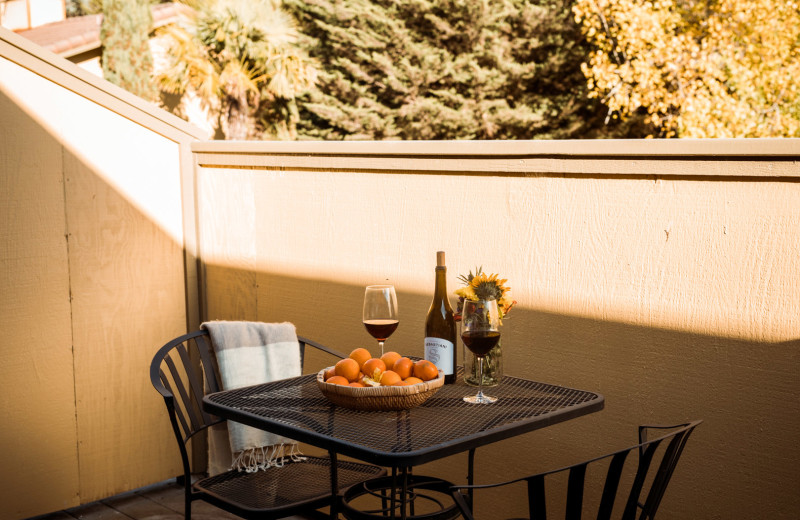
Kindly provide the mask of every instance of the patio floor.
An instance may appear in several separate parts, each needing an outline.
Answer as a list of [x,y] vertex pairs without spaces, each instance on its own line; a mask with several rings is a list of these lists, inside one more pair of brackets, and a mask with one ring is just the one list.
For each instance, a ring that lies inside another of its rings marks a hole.
[[[182,520],[184,515],[183,488],[174,481],[170,480],[98,501],[55,513],[35,517],[30,520]],[[202,501],[195,501],[192,507],[192,520],[242,520],[237,516],[233,515]],[[292,517],[286,520],[304,520],[300,517]]]

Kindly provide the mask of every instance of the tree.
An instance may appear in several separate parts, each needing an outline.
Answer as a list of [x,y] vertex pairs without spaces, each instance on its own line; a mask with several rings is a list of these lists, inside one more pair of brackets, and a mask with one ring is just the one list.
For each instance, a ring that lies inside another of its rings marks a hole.
[[313,87],[316,79],[316,68],[295,44],[298,34],[290,17],[280,9],[279,1],[219,0],[184,1],[192,10],[181,24],[167,28],[162,34],[168,44],[166,68],[156,76],[159,84],[166,92],[182,94],[189,92],[195,93],[213,116],[219,120],[219,126],[227,139],[246,139],[252,137],[291,139],[296,138],[297,110],[295,100],[297,95]]
[[622,125],[604,127],[605,108],[597,100],[589,100],[586,81],[579,69],[589,49],[571,12],[571,0],[287,0],[284,5],[298,18],[308,52],[322,64],[318,89],[302,98],[300,132],[304,137],[328,139],[510,139],[586,137],[628,132]]
[[587,37],[596,47],[584,67],[592,96],[603,99],[612,114],[622,118],[645,109],[648,119],[657,129],[654,135],[668,137],[768,137],[800,135],[800,91],[796,79],[800,73],[800,12],[796,3],[783,0],[577,0],[574,11]]
[[103,0],[103,19],[100,36],[103,48],[102,60],[103,78],[149,101],[155,100],[156,91],[151,81],[153,61],[149,46],[149,33],[152,22],[149,0]]
[[102,13],[102,0],[66,0],[65,7],[67,17],[81,16],[99,13]]

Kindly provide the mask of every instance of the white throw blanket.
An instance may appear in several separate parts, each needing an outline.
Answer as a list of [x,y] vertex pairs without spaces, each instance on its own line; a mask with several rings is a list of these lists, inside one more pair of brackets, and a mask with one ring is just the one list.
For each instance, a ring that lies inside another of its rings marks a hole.
[[[201,324],[201,328],[208,330],[218,362],[223,389],[229,390],[301,375],[299,346],[294,325],[290,323],[271,323],[224,321],[212,321]],[[232,460],[232,468],[249,472],[280,465],[284,456],[299,458],[296,441],[228,420],[228,429]]]

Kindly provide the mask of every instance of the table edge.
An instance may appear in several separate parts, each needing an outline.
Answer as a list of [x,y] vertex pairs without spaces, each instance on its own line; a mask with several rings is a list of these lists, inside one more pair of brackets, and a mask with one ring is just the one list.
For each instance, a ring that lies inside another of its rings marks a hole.
[[392,453],[359,446],[324,435],[305,430],[300,430],[269,418],[233,409],[215,403],[209,399],[225,391],[209,394],[203,397],[202,404],[204,410],[219,417],[262,429],[267,424],[270,428],[270,432],[332,452],[386,467],[412,467],[490,444],[603,410],[605,402],[604,396],[596,392],[581,390],[580,391],[595,394],[596,398],[586,402],[548,414],[548,418],[519,425],[506,425],[488,433],[481,432],[446,443],[423,449],[401,453]]

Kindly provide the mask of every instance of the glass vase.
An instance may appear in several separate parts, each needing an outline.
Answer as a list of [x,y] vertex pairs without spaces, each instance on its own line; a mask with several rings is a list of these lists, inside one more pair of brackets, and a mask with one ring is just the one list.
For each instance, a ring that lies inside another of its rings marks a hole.
[[[498,385],[502,379],[503,371],[502,348],[503,336],[497,344],[484,358],[483,369],[483,387],[490,387]],[[464,363],[464,382],[471,386],[479,386],[479,365],[478,360],[470,350],[464,346],[462,341],[462,348]]]

